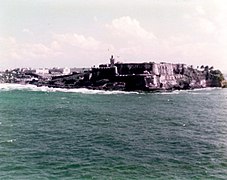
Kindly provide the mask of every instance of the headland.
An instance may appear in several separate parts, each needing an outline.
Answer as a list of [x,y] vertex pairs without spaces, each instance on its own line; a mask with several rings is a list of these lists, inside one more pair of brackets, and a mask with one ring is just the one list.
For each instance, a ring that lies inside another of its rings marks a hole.
[[159,91],[184,90],[190,89],[212,87],[224,87],[225,85],[224,77],[220,70],[216,70],[212,67],[202,65],[195,68],[193,66],[189,66],[185,64],[177,64],[161,62],[161,63],[150,62],[138,63],[117,63],[112,55],[108,64],[101,64],[97,67],[79,69],[61,68],[56,68],[50,69],[44,68],[33,70],[35,69],[19,69],[7,70],[0,73],[0,82],[7,83],[32,84],[38,86],[46,86],[56,88],[83,88],[99,90],[111,90],[134,91],[150,91],[148,92]]

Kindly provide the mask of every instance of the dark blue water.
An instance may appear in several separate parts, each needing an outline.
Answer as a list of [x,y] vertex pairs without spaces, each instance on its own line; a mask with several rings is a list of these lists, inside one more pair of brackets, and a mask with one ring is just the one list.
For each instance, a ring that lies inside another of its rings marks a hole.
[[15,88],[7,88],[3,87],[0,91],[0,179],[227,179],[227,89],[212,89],[196,91],[183,91],[170,93],[150,94],[123,94],[118,92],[110,93],[95,91],[59,92],[49,89]]

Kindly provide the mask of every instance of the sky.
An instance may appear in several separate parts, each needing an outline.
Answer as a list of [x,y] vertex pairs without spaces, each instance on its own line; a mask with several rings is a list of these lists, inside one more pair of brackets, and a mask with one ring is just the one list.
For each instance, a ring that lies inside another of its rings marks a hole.
[[227,73],[227,0],[85,0],[0,0],[0,69],[20,67],[86,67],[97,66],[101,63],[105,63],[109,62],[109,57],[113,54],[117,62],[159,62],[182,63],[195,66],[208,65]]

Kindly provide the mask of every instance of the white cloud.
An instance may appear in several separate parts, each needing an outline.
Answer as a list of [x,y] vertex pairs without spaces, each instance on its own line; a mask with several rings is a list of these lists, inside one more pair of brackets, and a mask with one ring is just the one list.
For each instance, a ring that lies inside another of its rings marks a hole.
[[42,43],[23,43],[18,41],[14,38],[12,37],[4,38],[0,38],[0,41],[2,45],[1,52],[0,51],[1,58],[8,59],[12,58],[14,59],[27,58],[31,57],[33,58],[48,57],[52,57],[61,54],[65,52],[67,53],[67,48],[73,49],[76,52],[81,51],[79,50],[86,51],[95,51],[97,52],[107,50],[113,50],[113,46],[109,44],[103,43],[89,36],[87,37],[84,36],[76,33],[70,34],[69,33],[63,34],[58,34],[54,33],[52,39],[50,42],[46,44]]
[[156,38],[154,34],[151,32],[149,32],[142,27],[139,22],[139,21],[128,16],[123,16],[125,17],[122,17],[112,20],[112,23],[110,24],[106,24],[106,27],[110,29],[111,30],[113,34],[123,37],[128,36],[140,38],[145,39],[154,39]]
[[213,22],[210,20],[209,19],[200,17],[199,19],[198,17],[198,25],[200,29],[200,31],[204,32],[209,34],[209,33],[211,34],[216,32],[216,27],[214,23],[215,22]]
[[21,31],[24,33],[31,35],[33,35],[33,33],[30,29],[26,28],[25,28]]
[[96,23],[97,22],[99,21],[96,15],[95,17],[94,15],[93,19]]
[[11,37],[3,38],[5,37],[0,37],[0,60],[4,60],[11,57],[15,58],[19,58],[19,56],[16,51],[16,50],[18,46],[15,38]]
[[61,46],[58,41],[55,41],[55,40],[50,44],[52,45],[50,45],[53,50],[57,51],[61,50]]
[[3,44],[4,48],[1,48],[0,57],[1,59],[6,61],[15,60],[27,59],[34,58],[36,59],[41,58],[45,58],[47,57],[56,55],[56,54],[51,48],[44,44],[40,43],[22,43],[18,41],[14,38],[13,37],[9,37],[7,38],[0,38],[1,44]]
[[54,33],[53,38],[56,44],[56,42],[62,46],[66,45],[75,46],[79,48],[90,50],[95,50],[99,49],[102,44],[98,41],[94,39],[95,38],[88,36],[90,37],[86,37],[83,35],[78,34],[76,33],[72,34],[66,33],[68,34],[55,34]]
[[53,50],[57,50],[62,52],[67,51],[67,48],[72,49],[76,52],[81,50],[84,51],[94,52],[105,51],[110,50],[108,51],[113,51],[114,47],[110,44],[99,41],[94,38],[90,36],[87,37],[83,35],[75,33],[69,34],[71,33],[59,34],[54,33],[52,39],[51,45],[50,46]]
[[[103,56],[108,50],[112,52],[114,48],[111,44],[101,42],[90,36],[86,36],[79,34],[75,33],[71,33],[59,34],[54,33],[51,38],[48,42],[44,43],[37,42],[39,39],[33,39],[33,42],[21,42],[16,39],[12,37],[4,38],[0,38],[0,54],[0,62],[2,65],[7,64],[13,64],[16,62],[24,62],[20,65],[26,66],[37,64],[43,64],[44,67],[46,64],[54,66],[55,62],[64,64],[64,60],[69,61],[73,64],[72,59],[88,59],[95,58],[90,62],[94,65],[94,60],[100,59],[101,60]],[[83,64],[82,60],[79,64]]]
[[[217,31],[217,27],[216,20],[215,21],[216,14],[215,12],[210,10],[209,5],[208,7],[204,6],[192,6],[190,11],[189,10],[185,12],[182,16],[184,20],[189,26],[193,31],[189,33],[191,33],[191,35],[199,33],[201,34],[201,36],[208,34],[212,35],[211,34],[216,32]],[[189,12],[191,11],[191,13]]]
[[[109,22],[103,22],[103,19],[99,19],[95,16],[90,16],[93,21],[94,29],[90,28],[92,36],[78,33],[81,29],[74,33],[54,33],[45,40],[34,36],[25,36],[22,38],[15,38],[11,37],[5,38],[0,38],[0,61],[3,65],[10,61],[18,60],[19,63],[24,59],[30,59],[26,62],[39,62],[44,65],[47,61],[52,67],[56,61],[60,65],[69,66],[75,62],[75,66],[83,64],[90,65],[97,65],[101,62],[106,62],[106,59],[112,54],[121,56],[121,61],[131,61],[135,62],[142,61],[157,61],[180,62],[188,64],[197,64],[206,63],[209,65],[213,65],[218,68],[222,67],[221,63],[226,70],[227,65],[224,59],[227,55],[227,34],[227,8],[223,4],[217,5],[219,9],[214,12],[212,6],[192,3],[181,12],[181,10],[177,19],[174,15],[167,18],[168,21],[149,21],[145,26],[136,19],[126,16],[116,18]],[[33,32],[26,28],[21,31],[28,34]],[[160,18],[158,14],[151,18]],[[154,32],[150,30],[154,26]],[[166,14],[163,11],[163,18]],[[147,22],[145,18],[143,22]],[[102,28],[104,24],[106,28]],[[96,32],[100,30],[101,28],[101,32]],[[19,41],[23,39],[24,37],[24,41]]]
[[217,16],[215,19],[217,23],[218,29],[217,33],[218,35],[218,39],[220,43],[222,43],[227,49],[227,32],[226,34],[227,30],[227,1],[222,1],[222,4],[219,2],[220,3],[218,7],[219,7],[218,11],[218,15]]
[[205,15],[206,13],[206,12],[203,7],[199,6],[198,6],[195,8],[198,14],[201,15]]

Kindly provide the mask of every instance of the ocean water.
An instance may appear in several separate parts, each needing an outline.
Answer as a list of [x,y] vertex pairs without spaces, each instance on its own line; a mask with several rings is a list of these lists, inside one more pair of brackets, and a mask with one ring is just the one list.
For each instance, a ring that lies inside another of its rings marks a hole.
[[206,89],[190,91],[176,91],[169,93],[138,93],[94,91],[83,89],[71,90],[6,84],[0,84],[0,179],[104,179],[223,179],[227,179],[227,89]]

